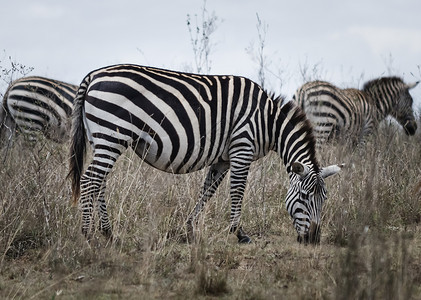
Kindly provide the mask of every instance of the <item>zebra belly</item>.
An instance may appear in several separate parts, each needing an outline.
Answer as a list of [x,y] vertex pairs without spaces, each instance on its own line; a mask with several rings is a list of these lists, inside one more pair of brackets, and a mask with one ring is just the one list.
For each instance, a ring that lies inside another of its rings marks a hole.
[[[118,150],[120,154],[129,146],[135,151],[137,155],[150,165],[160,170],[171,173],[182,174],[199,170],[216,162],[222,157],[228,157],[227,153],[217,153],[209,157],[209,151],[201,151],[201,147],[200,142],[189,144],[186,138],[174,137],[169,136],[167,132],[152,122],[145,122],[142,127],[137,126],[136,124],[124,121],[113,115],[102,112],[103,121],[91,116],[95,112],[90,104],[86,104],[86,116],[85,121],[86,133],[94,151],[99,152],[105,151],[109,154],[114,155],[112,151],[104,150],[104,148],[110,148]],[[192,154],[189,160],[184,159],[188,153]],[[99,144],[103,150],[95,150]],[[146,132],[143,127],[150,128]],[[183,142],[183,147],[178,146]],[[202,153],[198,156],[196,153]]]
[[[146,132],[142,131],[138,140],[133,142],[131,146],[139,157],[151,166],[165,172],[176,174],[183,174],[197,171],[213,164],[218,161],[228,161],[228,154],[225,152],[211,161],[209,160],[197,158],[197,163],[193,165],[179,160],[175,160],[171,157],[172,153],[171,141],[169,140],[162,139],[163,146],[159,147],[156,141],[156,137],[154,138]],[[191,150],[192,152],[196,152],[195,150]]]

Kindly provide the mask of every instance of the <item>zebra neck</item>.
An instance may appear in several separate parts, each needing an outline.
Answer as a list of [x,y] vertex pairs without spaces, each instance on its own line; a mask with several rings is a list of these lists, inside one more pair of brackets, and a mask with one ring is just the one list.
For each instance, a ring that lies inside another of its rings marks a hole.
[[382,120],[388,115],[393,113],[393,110],[396,106],[396,99],[397,95],[396,90],[398,89],[394,81],[390,80],[386,79],[372,82],[368,83],[364,89],[372,98],[375,104],[377,109],[376,116],[378,120]]
[[252,118],[252,134],[254,138],[254,143],[255,159],[260,158],[266,156],[270,151],[275,149],[275,141],[274,136],[275,128],[274,124],[275,124],[276,113],[277,103],[269,98],[268,98],[263,101],[260,101],[253,113]]
[[316,158],[315,138],[314,138],[311,124],[302,110],[291,101],[280,107],[278,107],[276,115],[273,136],[275,148],[273,150],[279,154],[289,174],[291,170],[291,165],[295,162],[299,162],[319,172],[319,165]]

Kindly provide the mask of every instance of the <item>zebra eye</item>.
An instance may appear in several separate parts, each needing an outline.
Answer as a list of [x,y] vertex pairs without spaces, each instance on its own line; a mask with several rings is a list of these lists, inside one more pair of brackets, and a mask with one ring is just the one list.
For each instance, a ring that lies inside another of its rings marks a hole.
[[308,200],[308,197],[309,193],[307,191],[303,190],[301,190],[300,193],[301,198],[307,200]]

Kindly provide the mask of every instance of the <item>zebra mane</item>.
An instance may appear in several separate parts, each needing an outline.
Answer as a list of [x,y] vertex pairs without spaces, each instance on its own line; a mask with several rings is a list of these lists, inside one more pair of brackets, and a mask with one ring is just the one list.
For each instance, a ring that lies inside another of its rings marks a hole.
[[309,155],[310,161],[313,165],[314,170],[318,173],[320,170],[318,161],[316,155],[316,140],[313,133],[313,127],[311,123],[308,119],[304,111],[293,101],[289,101],[284,103],[281,109],[281,114],[287,116],[292,110],[293,112],[292,117],[288,121],[292,126],[296,126],[301,123],[301,127],[297,132],[299,136],[305,133],[305,140],[307,143],[307,149],[309,149]]
[[280,107],[285,104],[286,100],[284,95],[277,95],[276,97],[274,92],[269,92],[265,90],[265,92],[270,99],[272,99],[272,101]]
[[382,77],[375,79],[369,81],[365,83],[363,87],[363,91],[368,92],[368,91],[373,89],[374,88],[378,88],[379,86],[390,85],[395,85],[395,86],[400,84],[404,85],[402,78],[396,76],[393,76],[389,77]]

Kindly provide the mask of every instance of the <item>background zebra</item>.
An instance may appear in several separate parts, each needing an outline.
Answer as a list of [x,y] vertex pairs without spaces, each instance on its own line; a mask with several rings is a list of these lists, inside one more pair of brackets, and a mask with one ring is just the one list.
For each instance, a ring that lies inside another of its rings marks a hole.
[[[236,233],[240,242],[250,242],[249,238],[240,226],[241,205],[250,165],[254,161],[264,156],[271,150],[277,151],[282,158],[290,177],[290,187],[286,200],[286,206],[293,219],[300,241],[319,242],[320,213],[326,192],[323,178],[338,172],[341,168],[336,165],[321,170],[315,158],[314,139],[311,132],[311,126],[300,109],[291,103],[281,107],[281,99],[271,100],[259,86],[246,78],[233,76],[209,76],[190,74],[134,65],[115,65],[94,71],[87,75],[82,82],[75,99],[72,125],[71,158],[69,175],[72,179],[73,198],[75,203],[81,195],[80,203],[83,221],[82,230],[89,240],[94,200],[98,202],[101,231],[107,236],[111,236],[111,228],[104,199],[106,177],[121,154],[129,146],[150,165],[163,171],[180,174],[191,172],[210,166],[200,197],[188,220],[189,235],[197,216],[229,170],[231,183],[230,195],[231,201],[230,231]],[[94,152],[92,161],[81,178],[87,137]]]
[[314,126],[314,133],[316,137],[318,145],[325,143],[328,139],[340,137],[344,138],[351,137],[354,142],[360,142],[364,140],[364,137],[372,133],[377,129],[379,122],[383,120],[388,116],[395,118],[403,127],[406,134],[411,135],[415,134],[417,127],[412,107],[413,101],[409,91],[419,83],[405,84],[401,78],[395,77],[385,77],[372,80],[365,84],[362,90],[354,89],[340,89],[327,82],[321,81],[308,82],[298,89],[294,95],[294,99],[302,109],[306,112],[307,116]]
[[69,137],[71,122],[71,115],[74,97],[76,96],[77,86],[51,79],[33,76],[19,79],[13,82],[8,88],[5,94],[0,110],[0,141],[10,140],[15,130],[18,129],[26,133],[30,133],[36,131],[41,131],[48,138],[58,142],[63,142]]

